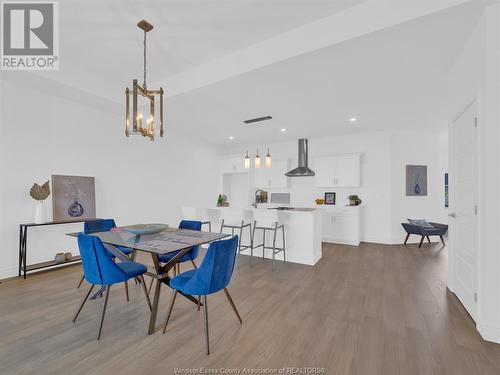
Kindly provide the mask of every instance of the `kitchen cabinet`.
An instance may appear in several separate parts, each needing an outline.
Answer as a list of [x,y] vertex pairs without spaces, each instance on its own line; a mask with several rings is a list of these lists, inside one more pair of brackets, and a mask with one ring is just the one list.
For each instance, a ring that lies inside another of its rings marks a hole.
[[277,160],[273,159],[271,168],[265,168],[265,163],[261,163],[261,168],[257,169],[254,169],[254,188],[288,188],[289,186],[288,178],[285,174],[289,169],[289,163],[288,159],[279,159]]
[[314,160],[315,182],[316,187],[360,187],[360,154],[347,154],[345,155],[340,155],[317,158]]
[[241,157],[230,158],[222,159],[220,163],[220,167],[221,171],[222,174],[229,173],[244,173],[249,171],[250,170],[244,168],[244,159],[245,158]]
[[360,242],[359,213],[359,208],[349,208],[327,209],[322,210],[322,241],[324,242],[345,244],[358,246]]

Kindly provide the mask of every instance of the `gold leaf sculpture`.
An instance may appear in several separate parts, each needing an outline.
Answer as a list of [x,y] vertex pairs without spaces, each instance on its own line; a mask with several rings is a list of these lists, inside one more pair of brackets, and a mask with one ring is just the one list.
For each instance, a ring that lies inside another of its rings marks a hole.
[[34,200],[38,201],[42,201],[46,199],[50,194],[50,192],[49,181],[48,181],[41,186],[36,183],[34,183],[30,190],[30,195]]

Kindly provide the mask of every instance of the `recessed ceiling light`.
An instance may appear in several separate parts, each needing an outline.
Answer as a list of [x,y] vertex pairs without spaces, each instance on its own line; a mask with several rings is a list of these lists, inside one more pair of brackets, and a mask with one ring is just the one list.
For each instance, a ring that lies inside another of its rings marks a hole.
[[348,120],[352,123],[353,123],[357,121],[357,118],[353,117],[352,117]]
[[233,136],[229,136],[228,139],[230,140],[234,140],[235,137]]
[[281,127],[281,132],[286,132],[287,130],[288,129],[282,128]]

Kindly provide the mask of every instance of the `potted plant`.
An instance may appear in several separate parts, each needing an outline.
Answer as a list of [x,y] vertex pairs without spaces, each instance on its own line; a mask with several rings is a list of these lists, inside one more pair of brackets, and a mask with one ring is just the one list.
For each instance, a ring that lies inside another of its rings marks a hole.
[[35,208],[34,223],[39,224],[45,223],[46,220],[45,209],[43,202],[50,194],[49,180],[41,186],[36,183],[34,183],[30,190],[30,195],[37,203]]
[[349,195],[348,200],[349,198],[350,205],[355,206],[359,205],[362,202],[358,195],[352,194],[354,195]]

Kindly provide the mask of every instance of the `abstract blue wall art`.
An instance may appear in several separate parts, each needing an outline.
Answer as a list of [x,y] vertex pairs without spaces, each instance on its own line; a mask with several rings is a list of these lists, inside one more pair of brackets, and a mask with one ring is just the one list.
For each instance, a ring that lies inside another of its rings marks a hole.
[[406,196],[427,196],[427,166],[417,165],[406,165]]
[[58,221],[81,219],[90,219],[95,218],[96,214],[95,199],[95,177],[71,176],[52,175],[53,199],[53,220]]

